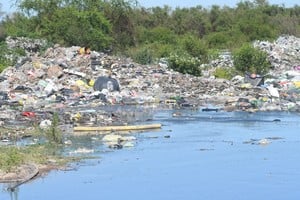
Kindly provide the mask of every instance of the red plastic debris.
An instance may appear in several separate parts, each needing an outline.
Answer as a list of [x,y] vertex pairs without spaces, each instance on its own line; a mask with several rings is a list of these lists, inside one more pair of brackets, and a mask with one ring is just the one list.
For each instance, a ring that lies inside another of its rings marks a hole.
[[22,116],[29,117],[35,117],[36,116],[34,112],[22,112]]

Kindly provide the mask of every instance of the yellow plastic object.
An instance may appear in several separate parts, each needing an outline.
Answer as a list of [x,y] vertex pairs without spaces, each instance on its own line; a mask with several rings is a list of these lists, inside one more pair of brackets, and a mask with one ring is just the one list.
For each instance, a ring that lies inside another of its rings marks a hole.
[[71,117],[76,121],[77,121],[82,117],[80,113],[79,112],[77,113]]
[[20,100],[18,101],[19,105],[24,105],[24,101],[22,100]]
[[33,62],[32,64],[34,68],[41,68],[42,64],[39,62]]
[[91,88],[92,87],[94,86],[95,80],[94,81],[93,79],[89,81],[88,84]]
[[240,86],[242,89],[248,89],[252,88],[252,85],[249,83],[245,83]]
[[89,88],[90,86],[83,81],[81,80],[77,80],[76,83],[77,86],[82,87]]
[[295,87],[300,88],[300,81],[295,81],[294,83]]
[[270,101],[269,100],[269,98],[267,97],[263,97],[260,99],[264,102]]
[[82,126],[74,127],[74,131],[122,131],[139,130],[156,129],[160,129],[162,125],[160,124],[147,124],[145,125],[135,125],[117,126],[113,126],[95,127],[86,127]]
[[85,49],[86,48],[82,47],[78,50],[78,52],[80,55],[84,55],[85,53]]

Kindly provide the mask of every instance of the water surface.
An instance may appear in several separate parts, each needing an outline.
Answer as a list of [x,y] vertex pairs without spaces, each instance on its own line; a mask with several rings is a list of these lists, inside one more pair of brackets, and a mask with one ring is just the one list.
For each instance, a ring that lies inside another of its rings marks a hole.
[[[77,170],[67,171],[54,171],[44,178],[40,178],[21,186],[13,193],[5,192],[5,185],[0,193],[0,200],[9,200],[13,199],[24,200],[66,200],[70,199],[74,200],[115,199],[141,199],[145,200],[162,199],[166,200],[183,199],[211,199],[250,199],[295,200],[300,198],[300,115],[295,113],[256,113],[234,112],[230,113],[222,112],[206,112],[182,110],[179,116],[173,117],[173,111],[163,111],[155,114],[152,123],[160,123],[164,125],[161,131],[152,131],[134,134],[137,138],[135,147],[116,150],[110,150],[96,137],[92,138],[88,137],[77,138],[74,142],[96,151],[90,155],[100,156],[96,159],[87,160],[74,165]],[[260,144],[261,141],[268,141],[265,145]]]

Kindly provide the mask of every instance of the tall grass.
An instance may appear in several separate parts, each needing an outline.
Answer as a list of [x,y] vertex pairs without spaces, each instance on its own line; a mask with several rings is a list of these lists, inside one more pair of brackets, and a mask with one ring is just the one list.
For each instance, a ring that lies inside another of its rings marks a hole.
[[63,142],[62,132],[61,131],[58,126],[59,124],[59,117],[57,113],[54,113],[53,116],[51,126],[45,131],[47,139],[48,139],[50,143],[57,144],[62,144]]

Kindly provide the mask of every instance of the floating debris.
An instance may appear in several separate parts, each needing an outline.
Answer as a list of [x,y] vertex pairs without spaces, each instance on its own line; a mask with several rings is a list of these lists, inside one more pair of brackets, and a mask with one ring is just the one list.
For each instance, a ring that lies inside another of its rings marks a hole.
[[266,139],[262,139],[258,141],[257,144],[260,145],[264,145],[262,146],[270,144],[272,142],[270,140]]
[[214,151],[215,149],[202,148],[200,149],[198,150],[200,151]]
[[79,148],[75,150],[70,152],[70,154],[87,154],[94,153],[94,149],[80,148]]

